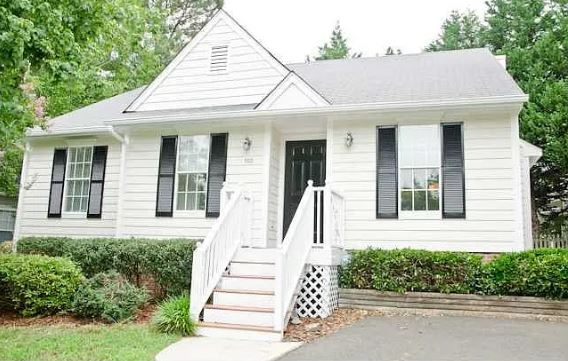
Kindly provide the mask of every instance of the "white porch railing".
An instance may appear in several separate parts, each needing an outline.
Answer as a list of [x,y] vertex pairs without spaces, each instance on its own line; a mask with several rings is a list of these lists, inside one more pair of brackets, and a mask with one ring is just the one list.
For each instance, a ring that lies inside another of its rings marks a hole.
[[276,282],[275,297],[274,330],[283,331],[286,325],[291,307],[295,301],[300,283],[304,275],[306,263],[312,247],[337,248],[343,247],[344,233],[345,202],[343,196],[329,185],[322,187],[313,187],[313,183],[310,179],[283,241],[281,245],[280,252],[276,259]]
[[240,190],[232,189],[225,185],[222,191],[221,212],[219,217],[203,242],[193,253],[191,284],[191,294],[190,313],[194,320],[199,320],[199,315],[217,284],[240,246],[250,244],[252,220],[252,199]]

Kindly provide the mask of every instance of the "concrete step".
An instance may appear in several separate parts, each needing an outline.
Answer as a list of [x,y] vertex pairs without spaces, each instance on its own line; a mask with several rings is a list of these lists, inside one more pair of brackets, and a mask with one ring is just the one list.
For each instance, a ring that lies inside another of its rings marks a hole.
[[244,306],[257,307],[262,307],[267,308],[274,307],[274,291],[262,291],[242,290],[220,289],[215,289],[213,296],[213,305],[220,305]]
[[228,339],[248,340],[267,341],[281,341],[283,336],[281,331],[275,331],[270,327],[249,326],[236,324],[202,322],[198,323],[197,333],[198,335],[212,337]]
[[203,321],[206,322],[236,324],[251,326],[257,326],[272,327],[274,323],[274,312],[272,308],[245,307],[224,305],[205,305]]
[[218,288],[224,289],[241,290],[264,291],[270,291],[274,292],[275,286],[275,278],[272,276],[264,276],[242,275],[234,276],[236,275],[224,275],[219,283]]
[[231,261],[229,270],[231,275],[248,275],[271,276],[275,276],[275,264],[273,263],[260,262],[240,261]]
[[263,262],[274,263],[279,249],[273,248],[245,248],[243,247],[238,250],[233,260],[235,262]]

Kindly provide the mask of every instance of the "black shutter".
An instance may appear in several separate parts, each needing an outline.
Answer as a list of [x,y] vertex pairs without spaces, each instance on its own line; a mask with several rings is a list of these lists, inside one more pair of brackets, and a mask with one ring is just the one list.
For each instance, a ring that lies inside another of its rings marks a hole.
[[376,179],[376,218],[398,218],[398,184],[397,143],[397,127],[377,127],[377,161],[376,168],[377,172]]
[[443,218],[465,218],[465,186],[464,163],[463,147],[462,124],[442,124],[442,208]]
[[93,151],[91,174],[87,218],[101,218],[105,175],[106,163],[108,148],[107,146],[94,146]]
[[156,216],[169,217],[173,217],[173,203],[176,165],[177,145],[177,136],[167,136],[162,138],[159,164],[156,209]]
[[55,149],[54,151],[49,199],[48,212],[48,218],[61,218],[63,194],[65,176],[65,172],[67,156],[67,149]]
[[210,144],[209,167],[208,176],[206,217],[218,217],[220,213],[220,201],[221,191],[226,175],[227,152],[228,134],[226,133],[222,133],[220,134],[212,134]]

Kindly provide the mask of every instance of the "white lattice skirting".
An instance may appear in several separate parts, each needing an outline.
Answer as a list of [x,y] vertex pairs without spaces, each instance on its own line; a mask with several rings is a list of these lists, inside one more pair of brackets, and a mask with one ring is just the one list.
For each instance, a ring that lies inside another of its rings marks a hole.
[[302,282],[296,305],[297,312],[300,317],[321,318],[327,318],[338,306],[339,295],[338,292],[338,275],[337,266],[330,266],[308,265],[308,271]]

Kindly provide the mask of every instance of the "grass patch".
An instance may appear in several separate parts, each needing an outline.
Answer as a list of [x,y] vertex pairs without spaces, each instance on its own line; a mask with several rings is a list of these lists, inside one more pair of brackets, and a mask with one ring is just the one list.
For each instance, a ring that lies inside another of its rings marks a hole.
[[149,325],[131,324],[123,324],[119,325],[92,325],[76,327],[70,326],[14,327],[0,326],[0,353],[2,361],[27,361],[31,360],[56,361],[153,361],[156,354],[170,344],[178,340],[179,336],[158,333],[152,330]]

